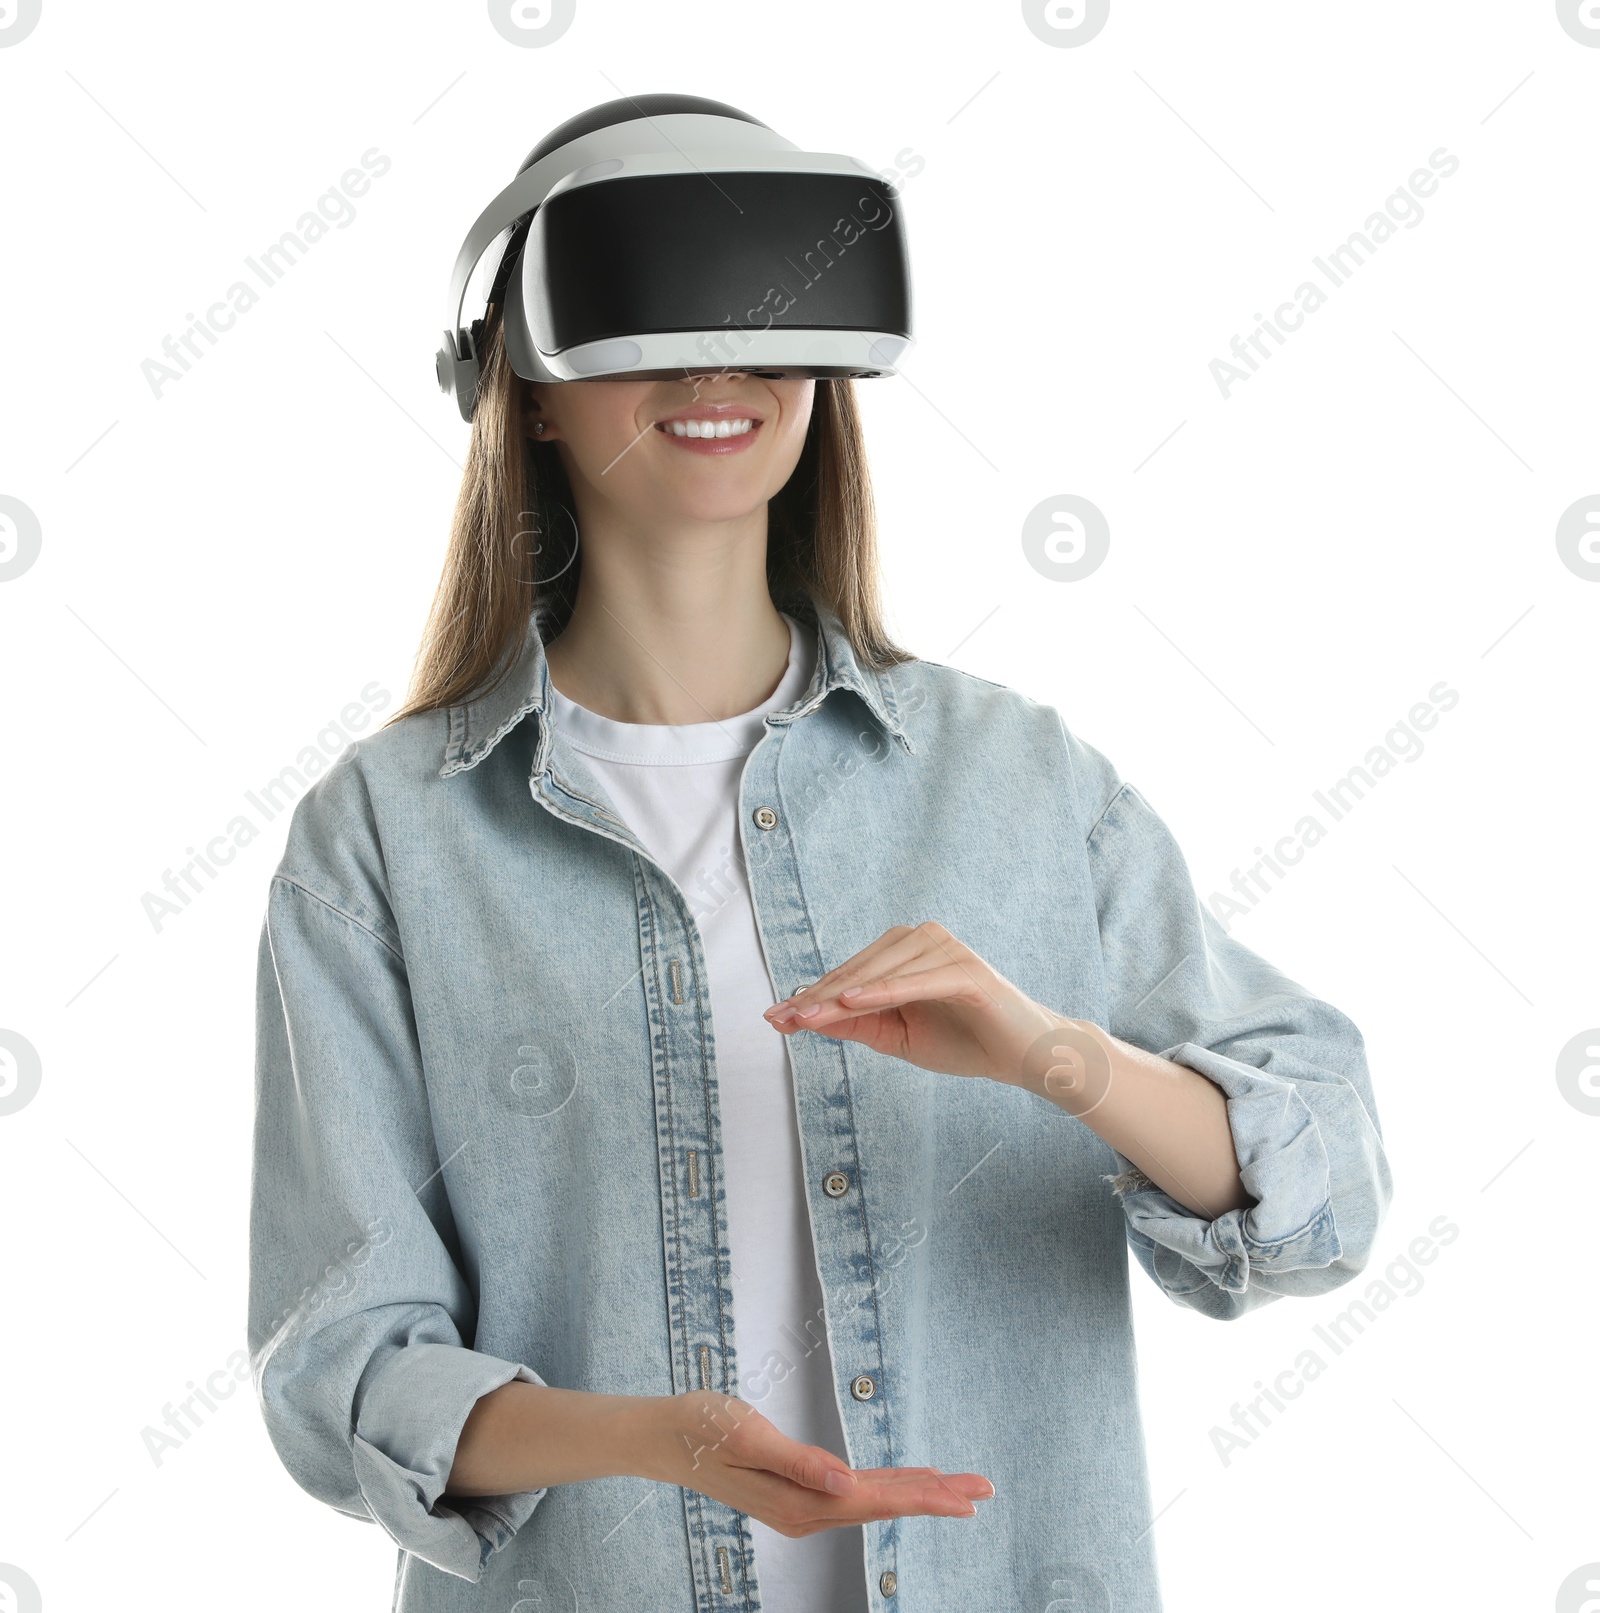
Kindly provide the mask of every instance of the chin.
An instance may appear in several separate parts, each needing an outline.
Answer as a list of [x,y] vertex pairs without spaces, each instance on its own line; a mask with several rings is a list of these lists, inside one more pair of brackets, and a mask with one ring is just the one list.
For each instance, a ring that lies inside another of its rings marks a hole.
[[[683,496],[670,500],[671,512],[676,519],[686,521],[721,522],[740,520],[765,507],[770,496],[762,489],[736,489],[723,487],[704,489],[701,497],[687,491]],[[651,518],[658,519],[662,513],[662,502],[658,501],[651,508]]]

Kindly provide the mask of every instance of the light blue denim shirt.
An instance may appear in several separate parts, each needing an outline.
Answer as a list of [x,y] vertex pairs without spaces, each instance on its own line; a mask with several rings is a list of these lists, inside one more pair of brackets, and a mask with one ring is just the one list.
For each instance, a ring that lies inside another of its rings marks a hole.
[[[583,760],[544,719],[551,687],[537,618],[506,680],[463,708],[415,715],[358,740],[298,803],[269,896],[260,952],[248,1330],[257,1392],[274,1446],[297,1483],[339,1511],[380,1524],[400,1547],[394,1607],[402,1613],[760,1609],[749,1519],[692,1489],[623,1476],[446,1504],[441,1500],[461,1428],[476,1398],[512,1379],[610,1394],[739,1393],[714,1036],[701,940],[685,897],[619,818]],[[852,1466],[976,1470],[997,1488],[973,1521],[915,1517],[865,1525],[867,1600],[876,1613],[1046,1609],[1159,1613],[1126,1252],[1175,1302],[1226,1320],[1281,1296],[1325,1294],[1362,1270],[1392,1191],[1359,1030],[1226,933],[1199,901],[1178,844],[1142,795],[1048,706],[954,668],[918,660],[878,673],[858,663],[836,617],[821,607],[816,674],[799,702],[770,716],[742,774],[739,821],[762,948],[781,994],[813,980],[898,924],[936,919],[1038,1002],[1203,1073],[1222,1089],[1250,1208],[1205,1221],[1156,1188],[1077,1118],[1017,1086],[939,1074],[806,1030],[790,1039],[803,1162],[840,1414]]]

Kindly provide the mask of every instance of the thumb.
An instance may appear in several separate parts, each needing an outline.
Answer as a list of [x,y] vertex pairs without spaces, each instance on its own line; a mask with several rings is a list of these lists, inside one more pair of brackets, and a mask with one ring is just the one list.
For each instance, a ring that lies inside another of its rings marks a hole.
[[793,1440],[774,1429],[775,1438],[768,1459],[768,1470],[807,1488],[841,1496],[853,1494],[857,1478],[847,1463],[826,1449]]

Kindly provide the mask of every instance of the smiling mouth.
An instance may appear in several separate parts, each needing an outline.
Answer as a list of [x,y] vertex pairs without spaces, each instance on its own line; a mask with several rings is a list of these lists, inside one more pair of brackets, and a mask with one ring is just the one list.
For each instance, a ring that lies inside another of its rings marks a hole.
[[762,423],[748,417],[717,420],[672,420],[657,422],[656,429],[674,437],[699,439],[722,438],[747,435]]

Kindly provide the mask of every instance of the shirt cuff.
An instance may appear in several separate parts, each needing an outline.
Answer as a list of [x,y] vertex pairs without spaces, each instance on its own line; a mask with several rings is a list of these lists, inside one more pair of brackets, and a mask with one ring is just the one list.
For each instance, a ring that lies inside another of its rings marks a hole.
[[548,1487],[506,1495],[457,1497],[448,1505],[437,1505],[445,1490],[464,1423],[478,1398],[513,1380],[543,1385],[545,1381],[526,1366],[458,1346],[419,1341],[396,1350],[365,1392],[353,1437],[354,1471],[363,1496],[374,1517],[402,1549],[444,1571],[476,1583],[490,1554],[507,1544],[548,1492]]
[[[1153,1183],[1119,1151],[1112,1149],[1122,1173],[1112,1181],[1133,1233],[1178,1257],[1185,1272],[1199,1280],[1184,1288],[1163,1278],[1170,1292],[1190,1292],[1208,1282],[1229,1293],[1244,1293],[1252,1271],[1263,1274],[1329,1266],[1343,1254],[1333,1212],[1328,1155],[1314,1117],[1292,1081],[1187,1041],[1158,1055],[1193,1069],[1213,1081],[1227,1096],[1227,1113],[1243,1186],[1257,1203],[1209,1220],[1195,1214]],[[1170,1257],[1159,1266],[1171,1269]]]

